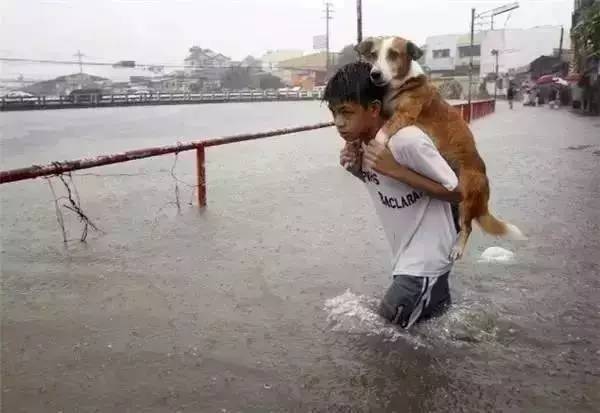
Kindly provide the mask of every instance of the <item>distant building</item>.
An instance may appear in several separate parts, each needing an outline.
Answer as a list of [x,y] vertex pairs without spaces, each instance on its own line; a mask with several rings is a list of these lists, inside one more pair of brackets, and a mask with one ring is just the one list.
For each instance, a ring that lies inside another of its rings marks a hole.
[[96,104],[100,102],[102,98],[103,93],[103,89],[93,88],[88,89],[78,89],[71,92],[68,96],[69,100],[76,104]]
[[137,85],[150,86],[154,78],[155,77],[149,76],[130,76],[129,81],[130,85]]
[[232,65],[231,59],[223,54],[215,52],[210,49],[204,49],[196,46],[189,49],[189,54],[184,61],[185,71],[184,69],[185,76],[195,81],[202,90],[208,90],[219,89],[221,86],[221,79],[226,70]]
[[[561,26],[539,26],[527,29],[518,29],[496,30],[485,32],[481,45],[481,78],[487,74],[495,72],[495,58],[490,52],[495,49],[499,51],[498,63],[499,69],[499,73],[508,73],[509,69],[513,69],[526,65],[541,56],[552,56],[560,44]],[[563,37],[563,48],[567,49],[571,46],[567,35]]]
[[[473,49],[470,51],[470,33],[429,36],[426,41],[426,54],[425,63],[431,71],[432,76],[452,75],[459,76],[467,75],[469,71],[470,54],[473,54],[474,75],[484,79],[488,74],[495,72],[496,57],[491,53],[493,49],[499,51],[498,61],[499,73],[508,73],[509,69],[517,68],[528,64],[535,59],[544,55],[553,55],[554,49],[558,48],[560,40],[561,26],[540,26],[527,29],[509,29],[491,30],[475,33]],[[569,49],[569,39],[565,36],[563,43],[563,49]]]
[[34,83],[26,87],[24,90],[29,93],[40,96],[51,96],[68,95],[73,91],[79,89],[101,89],[110,87],[111,82],[109,79],[85,73],[78,73],[69,75],[61,76],[54,79],[40,82]]
[[184,61],[186,67],[185,71],[187,75],[192,74],[196,70],[201,70],[205,68],[221,68],[228,67],[231,62],[230,58],[220,53],[215,52],[210,49],[203,49],[197,46],[194,46],[189,49],[189,54]]
[[[310,90],[316,86],[320,86],[325,84],[327,77],[327,56],[326,52],[320,52],[291,59],[280,61],[278,65],[281,76],[279,76],[285,83],[294,86],[300,86],[305,89]],[[337,60],[337,53],[330,53],[330,67],[334,67]]]
[[285,74],[281,68],[280,70],[280,62],[301,57],[304,55],[304,51],[297,49],[280,49],[278,50],[271,50],[267,52],[260,57],[262,64],[263,71],[270,73],[280,78],[286,82],[284,77],[288,77],[287,81],[291,81],[289,73]]
[[449,34],[445,35],[430,36],[426,39],[425,56],[425,64],[429,69],[432,76],[448,74],[453,74],[455,67],[455,61],[457,50],[457,42],[461,35],[459,34]]
[[562,59],[555,55],[553,56],[541,56],[534,60],[529,64],[529,72],[531,80],[536,80],[542,76],[548,74],[555,74],[561,77],[566,77],[568,70],[568,63]]
[[454,70],[457,75],[468,75],[470,66],[471,54],[473,58],[473,72],[475,76],[480,73],[482,41],[484,34],[480,32],[474,34],[473,46],[470,45],[470,34],[464,34],[457,39],[457,49],[455,61],[455,68]]
[[[185,71],[176,71],[162,77],[157,80],[158,84],[157,89],[162,92],[167,93],[186,93],[190,92],[195,88],[191,85],[195,85],[200,81],[195,77],[190,77],[186,75]],[[195,93],[201,89],[200,86],[198,90],[193,90]]]

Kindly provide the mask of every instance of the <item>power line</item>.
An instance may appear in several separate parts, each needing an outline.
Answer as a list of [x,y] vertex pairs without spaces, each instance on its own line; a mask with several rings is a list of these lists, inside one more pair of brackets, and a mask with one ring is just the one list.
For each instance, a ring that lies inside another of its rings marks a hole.
[[[263,65],[243,65],[240,63],[222,66],[208,65],[187,65],[165,64],[156,64],[136,63],[132,68],[146,69],[160,67],[174,69],[209,69],[213,70],[230,69],[264,69]],[[46,64],[69,65],[95,66],[114,67],[115,63],[91,61],[69,60],[38,59],[22,58],[12,58],[0,57],[0,62],[15,63],[33,63]],[[318,71],[324,69],[320,66],[305,66],[299,67],[278,65],[277,69],[284,70],[307,71]]]

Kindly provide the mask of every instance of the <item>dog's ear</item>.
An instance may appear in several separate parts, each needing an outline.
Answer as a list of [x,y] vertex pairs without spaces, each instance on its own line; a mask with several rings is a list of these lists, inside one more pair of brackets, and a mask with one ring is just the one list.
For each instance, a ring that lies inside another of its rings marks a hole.
[[365,39],[356,46],[355,45],[355,50],[360,56],[364,56],[372,50],[374,44],[374,40],[372,37],[368,37],[370,38]]
[[413,42],[409,41],[407,44],[407,52],[411,59],[416,61],[422,57],[424,53],[423,52],[420,48],[413,43]]

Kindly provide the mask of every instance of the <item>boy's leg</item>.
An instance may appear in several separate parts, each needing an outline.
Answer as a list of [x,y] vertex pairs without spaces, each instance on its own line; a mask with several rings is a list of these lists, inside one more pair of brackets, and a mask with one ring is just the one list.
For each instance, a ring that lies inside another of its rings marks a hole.
[[[439,277],[419,277],[404,275],[395,275],[392,284],[388,289],[385,294],[380,305],[380,312],[383,317],[393,323],[398,324],[404,328],[409,328],[418,320],[423,316],[428,317],[432,315],[433,306],[440,307],[445,303],[449,303],[450,299],[448,287],[447,273]],[[436,287],[439,281],[440,285]]]
[[437,281],[433,286],[429,303],[425,308],[421,316],[422,320],[441,315],[451,306],[451,299],[448,278],[449,280],[449,272],[440,276],[439,276]]

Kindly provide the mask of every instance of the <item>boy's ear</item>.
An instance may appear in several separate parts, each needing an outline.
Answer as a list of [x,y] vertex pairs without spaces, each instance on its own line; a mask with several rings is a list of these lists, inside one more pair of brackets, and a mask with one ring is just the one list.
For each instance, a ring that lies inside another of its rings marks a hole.
[[381,116],[382,112],[382,102],[379,100],[373,100],[370,105],[370,109],[372,114],[377,117]]

